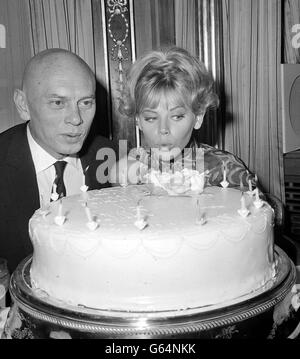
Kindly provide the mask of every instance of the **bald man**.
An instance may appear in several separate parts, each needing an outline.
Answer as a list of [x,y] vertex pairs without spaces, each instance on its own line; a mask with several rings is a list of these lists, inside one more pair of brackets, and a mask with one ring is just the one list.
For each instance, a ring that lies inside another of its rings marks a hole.
[[22,88],[15,91],[14,100],[17,109],[20,116],[25,122],[9,129],[0,135],[0,256],[7,259],[11,274],[21,260],[33,252],[28,233],[28,222],[35,210],[51,201],[53,189],[53,184],[57,174],[55,166],[56,161],[65,161],[63,177],[66,195],[80,193],[80,188],[83,184],[83,177],[89,189],[97,189],[108,186],[107,182],[96,176],[97,168],[104,162],[97,159],[97,153],[99,149],[107,148],[116,150],[114,144],[106,138],[99,136],[93,138],[88,135],[95,113],[95,77],[88,65],[78,56],[68,51],[60,49],[51,49],[39,53],[30,60],[24,72]]

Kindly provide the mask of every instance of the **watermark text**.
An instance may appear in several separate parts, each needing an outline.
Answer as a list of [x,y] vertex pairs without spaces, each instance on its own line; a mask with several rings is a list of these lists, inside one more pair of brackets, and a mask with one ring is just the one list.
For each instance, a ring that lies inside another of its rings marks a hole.
[[294,24],[291,30],[292,33],[296,35],[293,35],[292,37],[292,46],[295,50],[296,49],[300,48],[300,24]]

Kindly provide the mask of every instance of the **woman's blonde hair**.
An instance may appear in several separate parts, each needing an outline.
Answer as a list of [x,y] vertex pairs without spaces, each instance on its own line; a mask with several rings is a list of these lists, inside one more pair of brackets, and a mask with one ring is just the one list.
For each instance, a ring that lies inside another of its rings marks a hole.
[[195,115],[204,114],[207,108],[211,106],[217,106],[219,102],[218,97],[214,90],[214,83],[204,64],[191,55],[188,51],[178,47],[174,47],[160,51],[152,51],[141,57],[134,62],[127,73],[125,85],[119,107],[119,112],[129,117],[136,117],[146,107],[156,108],[163,95],[172,96],[189,106],[192,111]]

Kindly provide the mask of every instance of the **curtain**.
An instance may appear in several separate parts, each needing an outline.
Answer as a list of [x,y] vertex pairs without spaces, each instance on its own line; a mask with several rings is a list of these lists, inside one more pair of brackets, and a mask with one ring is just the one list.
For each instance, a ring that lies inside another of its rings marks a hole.
[[158,49],[162,47],[174,45],[175,44],[174,25],[174,0],[133,0],[134,8],[135,37],[136,41],[136,53],[137,57],[145,53],[154,49]]
[[175,37],[176,45],[184,48],[188,51],[194,56],[198,55],[199,40],[198,36],[197,17],[197,0],[183,1],[179,0],[175,0],[174,6],[175,8]]
[[94,53],[92,15],[91,4],[91,0],[57,0],[53,1],[45,0],[28,0],[30,18],[33,53],[35,54],[45,49],[52,48],[61,48],[69,50],[79,55],[87,62],[91,69],[95,71],[95,66]]
[[[175,0],[175,37],[176,45],[184,48],[202,61],[215,80],[215,89],[221,100],[223,97],[223,89],[221,85],[223,74],[223,65],[221,53],[222,46],[221,28],[220,17],[221,19],[220,0],[191,0],[187,1]],[[224,102],[222,100],[218,109],[208,110],[200,131],[195,132],[194,136],[198,142],[203,142],[221,148],[223,144],[223,123],[222,110]]]
[[284,189],[280,101],[281,23],[281,0],[193,0],[185,1],[175,0],[175,24],[176,44],[185,48],[202,60],[215,79],[217,91],[221,101],[218,111],[208,113],[205,119],[204,126],[198,139],[202,141],[233,153],[242,159],[252,172],[256,173],[265,191],[271,193],[284,201]]
[[23,70],[27,62],[31,56],[29,29],[26,8],[26,3],[22,0],[1,0],[0,5],[0,13],[1,35],[4,36],[4,44],[0,44],[0,133],[17,124],[22,122],[18,114],[14,104],[13,97],[14,90],[21,87]]
[[280,109],[281,97],[280,69],[281,57],[281,0],[222,0],[223,8],[224,75],[224,85],[226,96],[226,116],[225,141],[224,148],[238,155],[258,177],[265,191],[275,195],[284,202],[284,182],[282,144],[282,129]]

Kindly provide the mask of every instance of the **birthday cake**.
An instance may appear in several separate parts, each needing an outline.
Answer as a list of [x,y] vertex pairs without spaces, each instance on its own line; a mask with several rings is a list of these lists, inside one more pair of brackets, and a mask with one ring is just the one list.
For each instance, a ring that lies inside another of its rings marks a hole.
[[154,195],[149,185],[144,184],[90,191],[81,194],[64,198],[36,211],[29,223],[30,234],[34,249],[30,273],[32,288],[62,303],[93,308],[126,311],[155,311],[178,310],[225,303],[255,292],[272,282],[277,274],[273,246],[273,210],[265,201],[256,206],[254,193],[242,193],[239,189],[215,187],[207,187],[197,195]]

